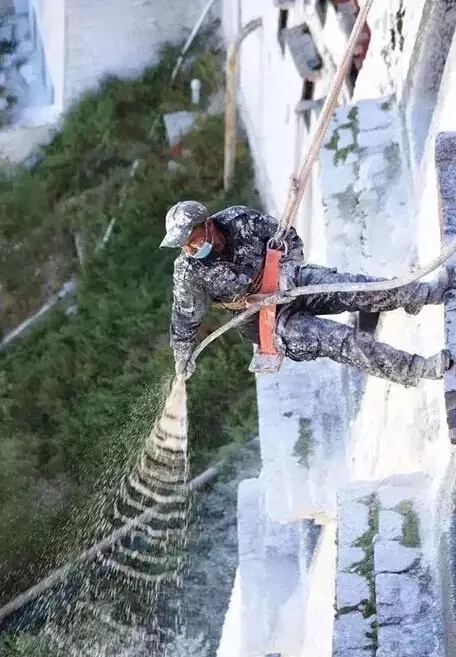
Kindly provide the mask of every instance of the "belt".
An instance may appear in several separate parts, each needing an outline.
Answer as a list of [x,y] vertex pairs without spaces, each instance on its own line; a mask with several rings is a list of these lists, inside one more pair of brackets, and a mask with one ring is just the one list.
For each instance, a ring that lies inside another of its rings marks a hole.
[[255,294],[260,290],[262,282],[264,271],[264,263],[263,266],[256,276],[249,287],[247,292],[243,295],[230,301],[226,302],[215,302],[212,304],[214,307],[223,308],[232,311],[236,311],[245,310],[247,307],[247,297],[251,295]]

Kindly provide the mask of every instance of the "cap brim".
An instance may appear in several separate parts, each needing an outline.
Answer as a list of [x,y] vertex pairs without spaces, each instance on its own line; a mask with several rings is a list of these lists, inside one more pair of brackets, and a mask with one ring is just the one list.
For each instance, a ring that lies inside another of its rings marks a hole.
[[165,237],[162,241],[159,246],[159,248],[177,248],[181,246],[181,245],[175,242],[177,241],[169,236],[165,236]]
[[172,232],[166,234],[160,245],[160,248],[180,248],[185,245],[185,244],[192,233],[193,228],[192,226],[189,230],[185,231],[180,231],[177,236],[172,234]]

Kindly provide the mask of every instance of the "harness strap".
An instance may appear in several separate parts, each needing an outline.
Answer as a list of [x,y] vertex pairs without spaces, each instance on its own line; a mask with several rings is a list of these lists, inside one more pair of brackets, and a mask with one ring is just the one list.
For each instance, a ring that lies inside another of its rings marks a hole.
[[[259,342],[260,340],[259,350],[261,354],[270,355],[277,355],[277,351],[274,345],[274,335],[276,319],[276,305],[268,305],[263,307],[259,311]],[[282,251],[268,247],[265,262],[259,294],[271,294],[277,291],[279,284],[280,262],[282,255]]]
[[[268,247],[266,253],[264,265],[252,284],[249,294],[229,302],[217,302],[213,304],[216,307],[221,307],[233,311],[245,310],[248,306],[248,298],[253,294],[261,294],[259,295],[271,294],[277,291],[279,285],[280,263],[283,251]],[[276,319],[276,305],[263,306],[259,311],[259,355],[263,355],[276,356],[278,353],[274,344],[274,338]]]

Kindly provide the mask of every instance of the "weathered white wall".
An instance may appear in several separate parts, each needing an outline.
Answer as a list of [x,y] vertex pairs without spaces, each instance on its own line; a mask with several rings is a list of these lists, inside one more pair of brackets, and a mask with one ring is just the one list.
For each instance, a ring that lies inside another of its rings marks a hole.
[[[41,34],[48,68],[54,88],[54,103],[65,110],[85,89],[94,87],[105,74],[113,74],[126,77],[138,75],[146,66],[156,62],[160,47],[166,42],[178,42],[193,28],[207,0],[170,0],[164,4],[154,0],[114,0],[108,4],[99,1],[83,0],[28,0],[36,13],[38,28]],[[217,1],[209,15],[215,17],[218,13]]]
[[65,0],[65,77],[64,100],[65,105],[72,102],[85,88],[94,86],[101,77],[108,73],[129,77],[139,74],[144,67],[157,61],[158,52],[161,45],[168,41],[175,42],[181,39],[194,25],[206,3],[206,0],[168,0],[164,2],[149,0],[111,0],[108,4],[99,0]]
[[[435,485],[439,486],[448,466],[450,455],[450,447],[444,405],[442,382],[424,382],[416,389],[406,389],[371,378],[367,381],[362,408],[354,426],[353,459],[354,476],[377,477],[390,474],[392,470],[407,472],[423,468],[434,477]],[[416,255],[419,263],[424,264],[437,255],[440,249],[440,228],[434,156],[435,135],[441,130],[456,131],[456,122],[453,99],[456,93],[456,40],[454,39],[448,58],[424,149],[424,155],[419,165],[412,158],[413,172],[413,184],[409,198],[409,206],[414,215]],[[407,317],[402,311],[384,314],[379,333],[379,339],[407,349],[430,355],[442,348],[444,341],[443,308],[439,307],[426,307],[416,318]],[[373,451],[365,439],[367,431],[376,442],[377,448]],[[390,461],[393,448],[395,452],[394,464]]]
[[372,33],[369,47],[365,61],[357,79],[354,99],[373,98],[396,92],[400,98],[410,69],[411,63],[419,45],[419,35],[423,25],[427,21],[424,15],[424,7],[434,4],[428,0],[376,0],[373,5],[368,18],[368,23]]
[[65,56],[65,0],[30,0],[30,10],[35,12],[37,29],[41,38],[46,60],[46,65],[50,75],[53,87],[53,102],[58,108],[63,109],[64,103],[64,90],[65,68],[66,61]]
[[[288,48],[282,53],[278,39],[279,10],[272,1],[265,3],[258,0],[240,0],[240,2],[225,2],[223,12],[223,31],[227,42],[232,40],[239,27],[258,17],[262,17],[263,26],[248,37],[241,47],[239,97],[242,119],[246,127],[255,162],[257,182],[265,207],[276,216],[282,212],[290,184],[291,175],[295,173],[308,144],[309,136],[303,119],[295,113],[295,107],[301,99],[304,82],[297,70]],[[287,27],[292,27],[303,22],[308,24],[317,47],[324,60],[324,67],[315,84],[314,98],[324,98],[347,38],[331,5],[328,9],[327,18],[323,29],[318,15],[308,3],[296,3],[294,7],[290,8]],[[308,220],[310,215],[322,216],[321,200],[315,182],[311,182],[302,204],[296,226],[306,239],[306,243],[310,249],[311,236],[308,229]],[[348,100],[349,90],[345,88],[342,98]]]
[[[430,0],[376,0],[368,23],[372,31],[370,47],[355,88],[357,115],[349,114],[350,108],[338,110],[332,122],[313,183],[313,194],[306,197],[298,226],[314,261],[387,277],[400,275],[436,256],[441,244],[434,164],[434,137],[439,130],[456,130],[454,100],[456,93],[456,43],[450,51],[443,78],[430,81],[423,64],[427,48],[437,30]],[[328,527],[333,527],[336,489],[349,481],[382,479],[391,475],[421,473],[430,481],[424,505],[427,513],[422,535],[424,557],[435,566],[438,540],[445,514],[437,500],[448,472],[451,454],[444,402],[444,384],[440,381],[427,381],[411,389],[360,374],[349,368],[322,361],[302,364],[286,363],[279,375],[265,375],[257,380],[263,470],[261,480],[264,490],[266,514],[276,522],[291,523],[312,513]],[[301,82],[288,51],[282,56],[277,40],[278,10],[272,3],[241,2],[242,25],[261,14],[265,24],[242,45],[239,103],[255,160],[259,187],[268,210],[279,214],[287,193],[289,176],[296,165],[298,147],[306,145],[306,132],[291,119],[301,92]],[[429,356],[444,347],[443,307],[427,307],[415,318],[400,310],[382,314],[377,339],[409,351]],[[330,62],[338,61],[335,53],[344,43],[329,13],[324,29],[315,29],[315,41],[326,49],[328,70],[318,88],[317,98],[329,81]],[[322,621],[332,623],[332,592],[320,600],[319,621],[314,620],[311,606],[305,609],[310,635],[301,657],[315,653],[311,635]],[[433,98],[424,136],[417,133],[412,114],[426,87],[426,79],[432,83]],[[234,3],[225,2],[225,33],[233,35],[226,22],[239,19]],[[289,26],[300,22],[310,1],[290,10]],[[330,573],[333,555],[315,556]],[[309,420],[310,437],[303,440],[301,417]],[[332,647],[326,646],[322,654],[329,655]],[[442,64],[434,51],[436,66]],[[413,84],[416,72],[421,82]],[[300,625],[289,631],[300,633]]]

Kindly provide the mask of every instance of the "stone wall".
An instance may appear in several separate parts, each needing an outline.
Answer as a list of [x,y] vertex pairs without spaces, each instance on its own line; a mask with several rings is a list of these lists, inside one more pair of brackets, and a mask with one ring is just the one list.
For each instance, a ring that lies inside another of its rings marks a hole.
[[420,474],[406,477],[396,477],[378,483],[351,486],[341,494],[338,523],[338,547],[336,593],[336,613],[333,657],[434,657],[444,657],[443,612],[438,591],[435,568],[427,560],[422,550],[423,523],[427,524],[426,501],[429,481]]
[[384,0],[380,2],[375,1],[369,14],[368,23],[371,29],[371,39],[367,55],[357,80],[353,99],[373,98],[394,93],[401,97],[404,86],[408,78],[411,65],[417,51],[422,33],[427,21],[425,14],[425,7],[434,4],[421,0]]
[[[240,25],[261,16],[264,25],[248,37],[241,47],[239,98],[242,119],[247,131],[257,173],[257,183],[265,206],[273,215],[279,215],[283,209],[292,174],[296,171],[309,140],[309,126],[315,123],[318,107],[311,110],[306,118],[295,111],[304,94],[304,81],[299,73],[289,48],[279,37],[279,20],[286,20],[272,0],[265,3],[260,0],[242,0],[238,3],[224,2],[223,19],[224,34],[227,44],[233,39]],[[316,47],[323,60],[323,69],[314,77],[313,100],[322,99],[325,95],[347,40],[347,36],[333,6],[329,3],[324,26],[311,3],[287,3],[286,28],[292,28],[305,23],[309,28]],[[318,168],[302,202],[297,222],[298,228],[305,238],[308,252],[311,248],[311,236],[309,232],[309,218],[321,219],[323,214],[318,182]],[[343,100],[349,100],[351,93],[347,86],[343,92]]]
[[[268,652],[311,657],[397,657],[454,654],[456,617],[454,585],[454,492],[456,465],[450,439],[456,430],[455,411],[456,378],[452,372],[444,381],[428,381],[409,389],[324,361],[312,363],[285,363],[280,374],[257,377],[263,473],[257,485],[268,521],[290,527],[311,517],[324,526],[321,536],[328,538],[337,526],[338,557],[319,542],[300,582],[305,600],[303,617],[287,629],[302,646],[293,652],[277,639],[267,646]],[[314,176],[312,194],[307,193],[298,227],[305,240],[306,256],[317,263],[389,277],[405,274],[437,255],[442,240],[434,151],[436,134],[442,130],[455,131],[456,45],[452,12],[438,15],[438,3],[409,0],[375,2],[369,22],[372,32],[371,45],[355,87],[354,104],[335,110]],[[293,158],[306,139],[301,126],[290,119],[299,84],[288,51],[277,53],[277,7],[249,4],[242,16],[242,24],[262,12],[264,28],[242,46],[240,103],[258,172],[259,184],[267,208],[276,213],[282,208]],[[431,356],[447,344],[454,349],[453,295],[449,294],[443,306],[427,307],[413,318],[401,310],[382,314],[375,330],[377,339],[410,352]],[[319,585],[314,572],[336,574],[336,591]],[[295,3],[284,3],[293,22],[302,20]],[[455,200],[441,197],[440,208],[452,214]],[[331,635],[335,621],[334,645],[318,643],[318,637]],[[245,569],[240,568],[238,582],[240,592]],[[442,36],[441,50],[438,54],[437,34]],[[343,316],[338,320],[354,322],[355,318]],[[426,95],[432,102],[419,105]],[[322,26],[315,41],[325,34]],[[430,65],[435,76],[426,75]]]

